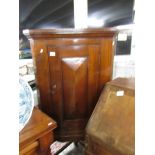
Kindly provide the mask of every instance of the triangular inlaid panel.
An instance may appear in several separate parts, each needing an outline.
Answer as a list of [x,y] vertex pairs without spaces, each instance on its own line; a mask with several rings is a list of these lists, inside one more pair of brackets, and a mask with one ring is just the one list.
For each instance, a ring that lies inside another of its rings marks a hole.
[[73,57],[71,58],[63,58],[62,61],[62,78],[63,90],[64,112],[64,116],[66,119],[75,117],[76,118],[83,118],[87,110],[86,104],[84,103],[87,103],[87,95],[88,71],[88,66],[87,57]]
[[81,57],[83,58],[77,57],[75,58],[63,58],[62,61],[69,67],[73,70],[75,71],[82,65],[80,64],[84,64],[83,63],[86,59],[86,57]]

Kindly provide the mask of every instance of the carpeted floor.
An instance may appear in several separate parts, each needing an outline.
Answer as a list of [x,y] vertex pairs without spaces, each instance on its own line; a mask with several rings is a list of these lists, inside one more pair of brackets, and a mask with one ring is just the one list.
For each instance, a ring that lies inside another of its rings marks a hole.
[[[51,155],[58,155],[56,154],[63,155],[84,155],[84,146],[79,143],[78,144],[78,145],[73,144],[75,143],[61,142],[56,141],[53,143],[52,144],[50,148],[51,148]],[[58,153],[57,152],[64,147],[67,143],[69,144],[64,150]]]

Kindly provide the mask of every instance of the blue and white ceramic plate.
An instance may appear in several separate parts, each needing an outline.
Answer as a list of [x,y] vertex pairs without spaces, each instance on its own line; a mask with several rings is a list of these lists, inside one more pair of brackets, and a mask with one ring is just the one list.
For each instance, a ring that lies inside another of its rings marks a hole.
[[21,131],[27,123],[29,120],[32,114],[33,109],[34,105],[34,101],[33,94],[32,90],[28,83],[29,82],[27,82],[23,79],[20,77],[19,80],[19,131]]

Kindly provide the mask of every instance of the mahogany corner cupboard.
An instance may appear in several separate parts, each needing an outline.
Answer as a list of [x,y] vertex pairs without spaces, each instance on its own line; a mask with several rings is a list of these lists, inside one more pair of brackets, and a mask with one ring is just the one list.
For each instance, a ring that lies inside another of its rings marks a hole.
[[100,94],[106,82],[111,81],[113,67],[114,43],[116,31],[108,28],[106,29],[52,29],[48,30],[46,29],[24,30],[24,34],[26,35],[30,42],[31,49],[33,58],[36,77],[36,81],[37,87],[39,91],[40,101],[40,108],[47,114],[53,118],[57,121],[58,127],[55,132],[55,138],[62,141],[67,140],[71,140],[75,141],[84,138],[84,134],[86,124],[94,108]]

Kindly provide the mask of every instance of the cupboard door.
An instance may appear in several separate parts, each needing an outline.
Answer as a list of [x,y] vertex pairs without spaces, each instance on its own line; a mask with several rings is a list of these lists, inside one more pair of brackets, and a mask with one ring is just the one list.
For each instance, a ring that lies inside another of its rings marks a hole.
[[52,47],[52,46],[48,47],[49,60],[50,76],[51,97],[51,101],[53,106],[52,113],[58,121],[60,131],[62,127],[63,130],[61,132],[65,137],[73,135],[77,135],[85,132],[82,132],[84,129],[88,119],[97,101],[98,95],[97,97],[99,86],[98,88],[99,76],[99,68],[100,64],[99,55],[99,47],[98,43],[93,45],[72,45]]

